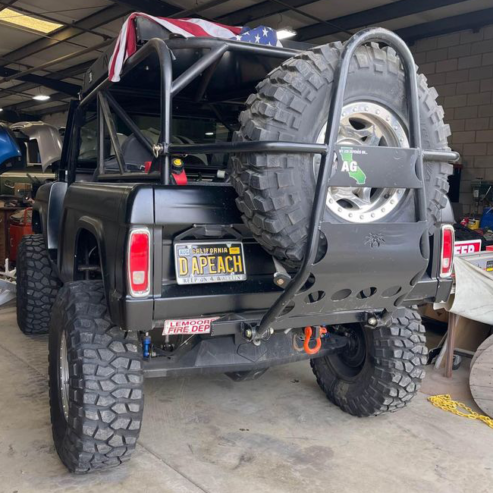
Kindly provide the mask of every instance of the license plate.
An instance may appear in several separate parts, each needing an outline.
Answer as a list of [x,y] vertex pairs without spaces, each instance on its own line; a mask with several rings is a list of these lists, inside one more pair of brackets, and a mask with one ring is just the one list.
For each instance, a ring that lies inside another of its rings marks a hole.
[[211,323],[220,317],[210,317],[208,318],[186,319],[166,320],[164,324],[162,335],[191,335],[208,334],[211,330]]
[[177,280],[177,284],[198,284],[224,282],[241,281],[246,280],[246,274],[243,247],[242,243],[237,241],[215,241],[211,242],[191,242],[175,243],[174,247],[175,251],[175,264]]

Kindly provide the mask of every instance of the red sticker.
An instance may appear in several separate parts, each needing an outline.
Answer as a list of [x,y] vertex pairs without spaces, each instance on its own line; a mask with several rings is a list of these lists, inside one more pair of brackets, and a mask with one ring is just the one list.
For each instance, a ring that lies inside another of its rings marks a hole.
[[208,334],[211,330],[211,323],[220,317],[210,317],[208,318],[184,319],[166,320],[163,329],[163,335],[191,335]]

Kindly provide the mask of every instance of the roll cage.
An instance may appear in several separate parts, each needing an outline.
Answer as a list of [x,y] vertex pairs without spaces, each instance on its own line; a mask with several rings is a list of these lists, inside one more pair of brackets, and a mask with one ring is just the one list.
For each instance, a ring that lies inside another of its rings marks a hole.
[[[424,233],[427,229],[427,215],[423,173],[423,161],[454,161],[458,159],[458,153],[439,150],[422,150],[417,79],[413,57],[408,47],[398,36],[382,28],[370,28],[355,34],[345,45],[335,79],[324,143],[286,142],[271,141],[208,143],[204,144],[174,144],[171,139],[171,125],[175,101],[182,92],[193,87],[193,99],[198,102],[203,98],[215,72],[223,59],[238,54],[255,58],[257,63],[273,58],[282,61],[296,55],[300,50],[267,46],[212,38],[165,39],[153,38],[146,42],[125,64],[122,79],[143,68],[153,59],[159,72],[159,103],[160,123],[158,143],[152,144],[113,96],[112,91],[119,88],[107,78],[86,90],[77,107],[72,109],[69,119],[73,120],[71,140],[77,141],[77,120],[84,108],[91,104],[97,106],[98,132],[98,179],[102,181],[155,181],[165,186],[170,186],[170,156],[201,153],[263,153],[267,152],[320,154],[321,158],[309,228],[308,238],[303,263],[284,291],[259,322],[252,327],[254,341],[267,338],[273,327],[283,326],[283,319],[300,313],[299,309],[286,316],[286,308],[298,303],[299,293],[311,274],[317,276],[325,259],[316,263],[320,233],[325,231],[324,215],[327,190],[330,185],[351,186],[350,179],[339,174],[330,156],[338,155],[340,150],[336,143],[351,59],[357,48],[367,43],[375,42],[392,47],[400,58],[405,70],[407,98],[409,110],[409,149],[395,148],[365,148],[370,154],[378,152],[379,162],[385,163],[373,179],[383,187],[414,189],[417,215],[415,226],[408,225],[409,233],[420,236],[419,254],[414,255],[417,274],[406,280],[412,287],[426,271],[430,254],[430,244]],[[158,173],[126,173],[124,158],[118,138],[112,111],[128,126],[142,146],[152,153]],[[106,131],[116,156],[118,172],[106,173],[102,151]],[[192,53],[202,52],[200,56],[177,76],[173,75],[173,62]],[[409,170],[398,176],[390,168],[391,154],[398,152]],[[77,147],[73,144],[67,152],[71,152],[66,178],[69,184],[75,181],[74,153]],[[404,300],[403,296],[395,300],[381,302],[388,312],[393,311]],[[323,313],[311,317],[310,322],[314,325],[323,323]]]

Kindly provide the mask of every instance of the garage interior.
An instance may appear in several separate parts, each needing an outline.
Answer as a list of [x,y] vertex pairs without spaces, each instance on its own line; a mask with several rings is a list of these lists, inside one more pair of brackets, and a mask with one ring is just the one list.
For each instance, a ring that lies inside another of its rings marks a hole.
[[[51,437],[47,371],[48,338],[44,335],[25,336],[17,327],[13,284],[15,263],[4,263],[9,258],[8,217],[24,207],[11,204],[8,194],[26,199],[32,188],[32,179],[7,176],[0,175],[0,214],[4,236],[0,237],[0,334],[0,492],[101,491],[219,492],[327,492],[490,492],[493,479],[493,421],[468,420],[433,406],[427,398],[445,393],[483,416],[486,412],[474,401],[470,388],[471,357],[491,334],[491,324],[453,315],[431,304],[420,307],[427,333],[427,347],[436,359],[426,366],[426,377],[414,401],[397,413],[360,419],[344,413],[321,393],[307,361],[271,368],[261,379],[235,383],[223,374],[145,380],[145,409],[142,431],[132,461],[114,470],[82,476],[71,475],[59,461]],[[319,45],[346,40],[363,28],[377,26],[392,30],[409,45],[420,71],[438,94],[437,102],[444,108],[444,122],[450,126],[449,147],[461,155],[449,180],[449,197],[457,224],[456,239],[479,244],[484,251],[493,241],[493,221],[487,215],[493,204],[493,7],[490,0],[366,0],[319,0],[85,0],[0,0],[0,120],[7,125],[41,121],[54,127],[64,136],[70,101],[79,96],[85,73],[115,40],[127,16],[136,11],[167,18],[199,18],[231,26],[266,26],[288,32],[291,40]],[[42,179],[39,151],[26,146],[28,162]],[[489,377],[489,397],[493,386],[493,360]]]

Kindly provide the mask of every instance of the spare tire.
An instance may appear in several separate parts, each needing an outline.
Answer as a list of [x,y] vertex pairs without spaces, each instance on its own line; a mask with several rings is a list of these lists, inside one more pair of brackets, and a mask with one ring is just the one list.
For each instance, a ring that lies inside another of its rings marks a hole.
[[[247,153],[232,156],[230,164],[230,177],[238,195],[237,204],[245,223],[259,243],[271,254],[290,265],[297,265],[303,258],[314,193],[319,156],[289,153]],[[268,77],[257,86],[257,93],[250,96],[240,117],[240,129],[233,138],[237,141],[266,141],[323,142],[335,75],[343,47],[341,42],[317,47],[293,57],[271,72]],[[376,44],[359,48],[352,60],[349,79],[347,84],[338,142],[353,145],[374,145],[400,147],[408,147],[408,115],[404,71],[393,49],[380,49]],[[351,188],[329,188],[325,220],[335,223],[346,222],[363,223],[374,222],[414,221],[413,191],[399,189],[374,189],[356,186]],[[447,141],[451,129],[443,121],[444,111],[436,102],[437,93],[434,88],[429,88],[424,75],[418,75],[421,121],[422,143],[424,149],[448,150]],[[448,177],[453,167],[447,163],[425,162],[425,172],[429,233],[433,233],[440,218],[440,212],[447,203]]]

